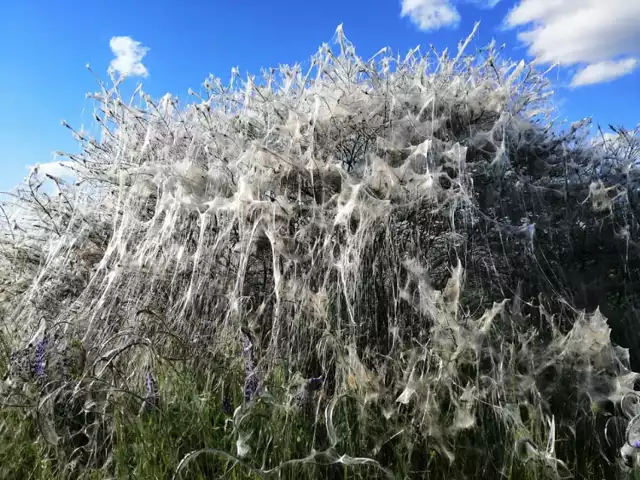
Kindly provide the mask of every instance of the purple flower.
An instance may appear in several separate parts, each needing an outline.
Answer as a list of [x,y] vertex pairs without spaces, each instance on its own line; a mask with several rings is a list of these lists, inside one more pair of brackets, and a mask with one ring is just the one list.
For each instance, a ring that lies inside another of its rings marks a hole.
[[34,365],[32,357],[33,351],[32,352],[33,346],[30,344],[25,348],[11,353],[8,377],[15,377],[25,381],[32,378],[32,375],[34,371]]
[[640,449],[640,440],[636,440],[632,443],[632,447]]
[[245,381],[244,392],[244,398],[247,403],[251,401],[257,393],[259,386],[259,382],[255,372],[248,375]]
[[142,410],[147,411],[151,410],[155,408],[159,408],[160,398],[157,386],[157,383],[150,370],[148,370],[145,375],[145,381],[146,395],[143,403]]
[[307,380],[307,382],[305,386],[306,389],[310,391],[315,391],[319,389],[322,386],[323,380],[322,376],[318,377],[313,377]]
[[37,377],[41,380],[45,380],[46,378],[45,364],[46,350],[49,341],[47,336],[45,336],[36,344],[35,353],[34,371]]

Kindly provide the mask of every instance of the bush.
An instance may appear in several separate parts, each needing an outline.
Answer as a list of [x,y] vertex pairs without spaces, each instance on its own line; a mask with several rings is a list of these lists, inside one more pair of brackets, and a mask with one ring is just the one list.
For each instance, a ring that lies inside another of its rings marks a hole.
[[[636,379],[628,349],[612,344],[605,314],[611,317],[614,335],[623,345],[637,315],[638,246],[638,132],[619,131],[599,142],[587,142],[587,121],[560,132],[549,123],[551,90],[546,78],[531,65],[501,60],[493,44],[469,57],[462,42],[456,57],[412,51],[403,59],[383,50],[367,61],[360,58],[339,27],[336,36],[337,51],[323,44],[308,66],[284,66],[242,81],[234,70],[229,86],[211,76],[194,103],[183,107],[169,94],[156,103],[140,90],[128,105],[120,97],[120,77],[94,95],[102,139],[73,131],[84,148],[65,162],[73,181],[36,169],[7,206],[0,255],[4,338],[8,353],[30,339],[38,353],[25,350],[26,367],[8,361],[3,416],[1,463],[19,454],[26,460],[5,476],[36,477],[252,478],[274,475],[284,478],[540,478],[619,478],[625,463],[634,459]],[[640,350],[630,343],[634,362]]]

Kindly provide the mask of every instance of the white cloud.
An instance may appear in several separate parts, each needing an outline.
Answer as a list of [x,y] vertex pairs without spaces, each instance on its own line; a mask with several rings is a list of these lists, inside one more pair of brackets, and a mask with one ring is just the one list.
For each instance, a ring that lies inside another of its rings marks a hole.
[[117,72],[125,76],[136,76],[147,77],[148,73],[147,69],[141,62],[144,57],[147,53],[149,49],[138,42],[127,36],[112,37],[110,41],[110,46],[115,58],[111,61],[109,69],[111,71]]
[[468,0],[472,3],[481,8],[492,8],[496,6],[501,0]]
[[407,17],[421,30],[434,30],[446,26],[454,26],[458,24],[460,20],[460,15],[454,6],[447,0],[402,0],[402,4],[401,17]]
[[556,63],[567,66],[574,65],[587,65],[572,79],[572,85],[577,86],[607,81],[632,72],[639,65],[633,58],[640,55],[640,1],[636,0],[521,0],[510,12],[505,20],[508,27],[525,27],[517,37],[528,46],[529,54],[537,58],[544,63]]
[[[421,30],[425,31],[438,29],[444,27],[456,27],[460,21],[460,15],[455,5],[460,1],[452,0],[401,0],[402,6],[401,17],[409,17],[412,22]],[[492,8],[499,3],[500,0],[460,0],[466,3],[471,3],[481,8]]]
[[638,60],[634,58],[629,58],[618,61],[605,61],[589,65],[577,73],[572,79],[571,86],[575,87],[600,83],[610,81],[630,73],[634,71],[638,65]]

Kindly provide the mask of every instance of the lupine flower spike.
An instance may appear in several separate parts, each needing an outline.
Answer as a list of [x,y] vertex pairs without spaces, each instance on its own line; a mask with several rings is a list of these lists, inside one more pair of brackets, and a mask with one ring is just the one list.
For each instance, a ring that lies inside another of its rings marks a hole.
[[141,412],[147,412],[160,407],[160,398],[157,386],[157,383],[150,369],[145,373],[145,385],[146,393],[144,401],[142,407]]
[[46,380],[46,351],[49,340],[48,341],[48,336],[44,336],[36,345],[35,352],[34,368],[34,372],[38,378],[38,379],[42,381]]

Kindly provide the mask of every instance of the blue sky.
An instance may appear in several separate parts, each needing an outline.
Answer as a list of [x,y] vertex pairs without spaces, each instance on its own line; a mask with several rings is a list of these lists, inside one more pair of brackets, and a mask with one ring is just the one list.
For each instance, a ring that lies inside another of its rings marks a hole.
[[150,1],[3,0],[0,4],[0,42],[4,47],[0,62],[0,191],[7,191],[27,174],[26,166],[52,161],[52,151],[76,149],[69,132],[59,124],[63,118],[75,127],[91,127],[92,104],[84,95],[98,90],[94,79],[84,67],[88,62],[103,79],[114,56],[109,43],[114,36],[129,36],[150,49],[142,61],[149,74],[146,78],[127,78],[132,87],[142,80],[146,91],[156,97],[168,92],[185,99],[188,88],[198,89],[209,73],[227,79],[233,66],[239,66],[241,72],[259,73],[260,67],[308,60],[322,42],[331,40],[337,25],[343,22],[345,33],[364,57],[387,45],[402,53],[417,45],[456,48],[457,42],[470,32],[476,19],[482,22],[475,45],[483,46],[493,38],[507,45],[507,54],[515,59],[536,57],[563,65],[550,77],[556,82],[561,117],[573,121],[589,115],[604,126],[611,123],[631,128],[640,122],[640,28],[640,3],[629,0],[566,0],[556,7],[547,0],[394,0],[298,2],[283,0],[244,2],[206,0]]

